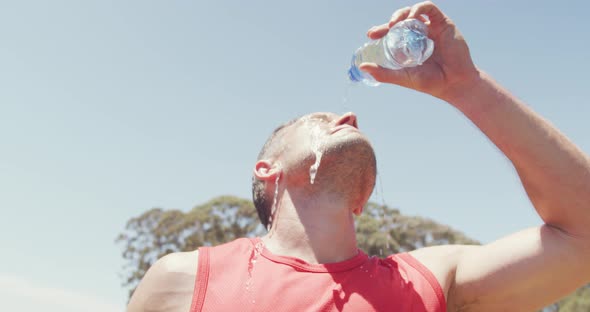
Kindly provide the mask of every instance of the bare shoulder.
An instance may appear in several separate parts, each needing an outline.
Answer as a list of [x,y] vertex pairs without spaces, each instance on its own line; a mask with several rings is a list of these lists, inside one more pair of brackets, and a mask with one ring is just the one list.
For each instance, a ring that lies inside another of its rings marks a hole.
[[128,312],[155,311],[189,311],[197,273],[198,255],[198,251],[187,252],[171,253],[157,260],[149,269],[136,289],[129,303],[128,308]]
[[166,273],[184,273],[189,274],[195,276],[197,268],[198,260],[198,250],[188,252],[180,252],[168,254],[157,261],[160,270],[162,270]]
[[478,248],[480,246],[470,245],[442,245],[440,246],[427,247],[411,251],[410,254],[423,265],[431,271],[436,278],[443,290],[446,299],[448,299],[449,290],[452,286],[455,276],[456,269],[462,255],[471,250]]

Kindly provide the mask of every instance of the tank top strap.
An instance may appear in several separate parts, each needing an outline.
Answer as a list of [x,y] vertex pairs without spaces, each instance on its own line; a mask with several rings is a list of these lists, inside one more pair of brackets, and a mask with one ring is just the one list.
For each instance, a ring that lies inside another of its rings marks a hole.
[[200,247],[198,250],[199,252],[197,270],[194,289],[193,294],[193,298],[191,306],[190,312],[200,312],[202,309],[204,303],[208,282],[209,277],[210,259],[209,255],[210,247]]

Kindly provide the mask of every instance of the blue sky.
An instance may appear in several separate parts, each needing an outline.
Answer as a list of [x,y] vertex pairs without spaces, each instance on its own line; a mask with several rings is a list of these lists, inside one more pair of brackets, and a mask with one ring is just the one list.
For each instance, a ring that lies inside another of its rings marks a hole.
[[[121,248],[113,242],[127,220],[153,207],[188,209],[219,195],[229,194],[249,198],[251,170],[260,147],[275,126],[298,115],[316,111],[357,112],[361,129],[371,138],[377,153],[378,167],[385,202],[407,214],[425,216],[450,225],[485,243],[520,229],[540,223],[509,161],[467,120],[447,104],[429,96],[394,86],[368,87],[347,85],[346,72],[352,52],[365,41],[365,30],[388,19],[393,10],[413,3],[408,1],[129,1],[0,1],[0,244],[3,248],[0,270],[0,300],[9,311],[123,311],[127,292],[120,287]],[[441,1],[438,5],[454,20],[468,41],[475,63],[571,137],[584,151],[590,151],[590,109],[586,103],[588,63],[588,4],[583,1],[561,2],[503,1]]]

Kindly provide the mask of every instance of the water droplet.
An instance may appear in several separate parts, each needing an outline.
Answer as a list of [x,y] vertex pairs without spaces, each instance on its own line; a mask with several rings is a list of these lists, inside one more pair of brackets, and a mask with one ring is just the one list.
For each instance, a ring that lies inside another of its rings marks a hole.
[[323,154],[322,152],[318,150],[314,150],[315,156],[315,162],[310,168],[310,183],[313,184],[314,184],[315,178],[317,174]]
[[310,167],[310,183],[313,184],[314,184],[315,178],[319,169],[320,163],[321,163],[321,159],[323,155],[323,153],[317,149],[314,150],[315,156],[315,160],[314,164]]
[[349,79],[348,75],[344,78],[346,79],[344,92],[342,100],[342,107],[345,113],[346,112],[353,110],[349,108],[349,104],[350,94],[351,88],[354,87],[354,82]]
[[275,188],[273,202],[271,209],[271,215],[270,213],[267,229],[269,232],[272,227],[274,219],[276,219],[277,205],[277,201],[279,188],[280,174],[278,174],[275,181]]
[[381,201],[382,206],[386,206],[383,189],[383,184],[381,179],[381,175],[378,173],[377,172],[377,177],[379,185],[379,193]]
[[262,251],[264,247],[263,241],[259,241],[255,246],[250,257],[248,265],[248,274],[249,276],[247,281],[246,282],[246,289],[248,292],[253,283],[252,279],[253,275],[253,271],[258,258]]

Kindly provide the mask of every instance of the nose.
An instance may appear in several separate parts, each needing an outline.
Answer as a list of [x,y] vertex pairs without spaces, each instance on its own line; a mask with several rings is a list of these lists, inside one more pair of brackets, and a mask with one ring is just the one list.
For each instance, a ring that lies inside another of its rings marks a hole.
[[336,126],[343,125],[347,124],[354,127],[358,129],[357,117],[354,113],[350,112],[343,114],[336,122]]

